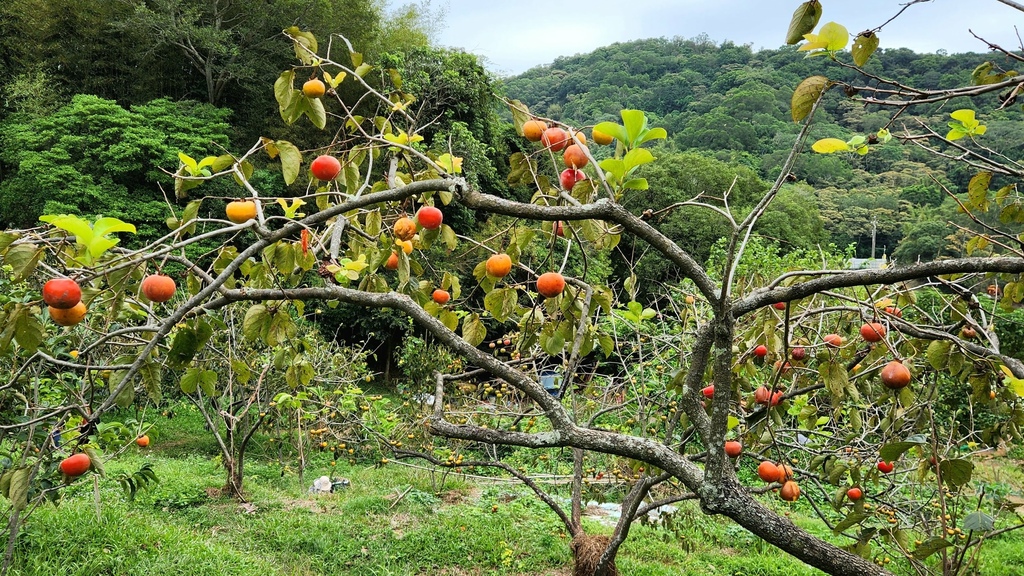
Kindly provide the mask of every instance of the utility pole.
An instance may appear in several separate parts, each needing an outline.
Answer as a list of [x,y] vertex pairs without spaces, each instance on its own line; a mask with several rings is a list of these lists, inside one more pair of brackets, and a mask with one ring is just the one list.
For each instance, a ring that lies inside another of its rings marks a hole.
[[875,215],[872,215],[871,220],[871,253],[870,258],[873,260],[875,257],[876,241],[877,223],[877,219]]

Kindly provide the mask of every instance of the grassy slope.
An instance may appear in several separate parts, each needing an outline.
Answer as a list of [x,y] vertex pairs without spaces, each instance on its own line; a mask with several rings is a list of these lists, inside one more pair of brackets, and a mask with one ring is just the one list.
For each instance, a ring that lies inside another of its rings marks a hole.
[[[568,575],[570,559],[567,539],[553,514],[514,484],[471,485],[449,478],[443,487],[433,484],[428,473],[392,464],[383,468],[339,467],[334,474],[351,478],[352,487],[342,493],[316,498],[307,495],[295,476],[271,461],[252,461],[246,482],[257,511],[246,514],[231,500],[207,496],[207,489],[223,485],[223,475],[207,441],[196,436],[196,423],[187,416],[170,421],[161,419],[157,437],[151,449],[134,451],[108,466],[108,474],[134,470],[147,461],[153,464],[162,482],[129,504],[113,479],[100,480],[101,520],[97,520],[92,480],[80,480],[64,492],[62,505],[38,509],[19,538],[13,575],[240,575],[251,576],[342,574],[402,575],[417,574],[479,575],[535,574]],[[619,557],[622,573],[636,576],[718,574],[754,576],[801,576],[821,573],[777,553],[738,527],[722,519],[705,517],[693,505],[680,508],[676,534],[637,525]],[[993,543],[986,551],[991,574],[1024,573],[1024,553],[1016,536]],[[331,470],[326,459],[316,460],[307,471],[306,482]],[[816,521],[796,515],[801,525],[821,529]],[[594,523],[590,530],[608,530]]]

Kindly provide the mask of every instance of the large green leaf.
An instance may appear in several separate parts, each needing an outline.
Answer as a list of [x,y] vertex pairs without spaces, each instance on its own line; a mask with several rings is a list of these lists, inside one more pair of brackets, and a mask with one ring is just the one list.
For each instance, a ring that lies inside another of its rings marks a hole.
[[815,103],[826,89],[829,87],[830,81],[825,76],[813,76],[805,79],[798,85],[793,94],[791,101],[791,112],[793,120],[798,123],[807,117],[810,113]]
[[941,371],[945,369],[949,360],[949,354],[951,349],[952,343],[948,341],[935,340],[930,343],[926,351],[926,358],[933,369],[937,371]]
[[923,560],[943,549],[952,545],[951,543],[942,538],[936,537],[932,537],[924,542],[915,549],[912,554],[915,559],[919,560]]
[[926,442],[922,440],[921,442],[913,441],[905,441],[892,443],[882,446],[879,452],[880,458],[887,462],[892,462],[898,459],[904,453],[914,447],[924,444]]
[[990,203],[988,196],[989,189],[993,175],[991,172],[980,172],[971,178],[968,187],[968,205],[978,211],[985,212],[989,209]]
[[833,533],[837,535],[841,533],[845,530],[857,524],[870,517],[872,515],[867,513],[854,511],[848,514],[847,517],[833,528]]
[[500,322],[504,322],[517,311],[518,297],[517,290],[510,288],[495,289],[485,296],[484,303],[485,309],[489,312]]
[[10,247],[4,255],[2,261],[12,267],[13,271],[12,275],[15,282],[19,282],[23,281],[34,273],[39,261],[43,254],[43,250],[35,245],[30,243],[18,244]]
[[316,38],[311,32],[303,31],[296,26],[291,26],[283,31],[294,39],[294,48],[296,56],[300,61],[307,65],[313,64],[318,50],[318,44]]
[[465,317],[463,321],[462,336],[470,345],[477,346],[485,340],[486,336],[486,329],[481,320],[478,314],[472,314]]
[[822,14],[822,8],[818,0],[810,0],[803,3],[794,11],[790,25],[787,31],[786,40],[786,45],[794,45],[803,40],[805,34],[812,32],[819,20]]
[[879,39],[876,33],[870,32],[862,33],[856,37],[851,51],[855,65],[860,66],[864,66],[867,62],[872,54],[876,51],[879,45]]
[[965,485],[971,480],[974,466],[970,461],[963,459],[949,459],[940,461],[940,471],[942,475],[942,479],[946,484],[952,488],[957,488]]
[[971,513],[966,516],[963,521],[963,530],[968,531],[990,531],[994,529],[995,519],[993,516],[979,510]]
[[286,185],[290,185],[296,180],[299,173],[302,160],[302,155],[298,148],[290,142],[282,140],[274,142],[281,160],[282,174]]
[[16,511],[20,511],[27,507],[28,502],[29,482],[31,475],[31,467],[25,467],[14,470],[10,478],[9,492],[8,493],[13,507]]

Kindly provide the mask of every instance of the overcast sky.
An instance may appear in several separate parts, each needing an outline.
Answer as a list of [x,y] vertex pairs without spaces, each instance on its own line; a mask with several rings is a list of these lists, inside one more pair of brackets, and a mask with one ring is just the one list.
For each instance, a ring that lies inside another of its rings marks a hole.
[[[437,41],[442,45],[461,48],[484,57],[489,70],[503,75],[516,74],[534,66],[551,63],[556,57],[584,53],[615,42],[654,37],[693,37],[706,32],[716,43],[727,39],[739,44],[751,44],[754,49],[783,46],[788,23],[800,0],[533,0],[504,1],[490,0],[431,0],[431,10],[444,10],[443,25]],[[910,6],[904,15],[884,28],[879,35],[882,47],[907,47],[919,52],[932,52],[944,48],[951,54],[970,51],[985,52],[985,46],[969,34],[968,30],[1010,49],[1018,45],[1013,25],[1024,24],[1024,14],[995,0],[933,0]],[[908,0],[822,0],[824,13],[819,25],[833,20],[847,27],[851,35],[877,26],[894,15]],[[390,5],[408,4],[409,0],[388,0]]]

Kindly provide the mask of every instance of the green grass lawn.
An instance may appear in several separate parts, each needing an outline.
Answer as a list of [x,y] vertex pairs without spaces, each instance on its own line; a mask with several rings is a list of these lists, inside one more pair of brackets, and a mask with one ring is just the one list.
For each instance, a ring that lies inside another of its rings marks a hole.
[[[426,472],[393,463],[382,467],[344,464],[332,469],[326,454],[313,459],[301,486],[296,475],[269,457],[252,459],[247,469],[246,487],[254,508],[247,511],[232,500],[216,494],[225,479],[214,449],[195,420],[185,416],[171,420],[160,419],[149,449],[134,449],[108,465],[108,478],[98,480],[99,506],[94,503],[94,478],[85,477],[63,491],[61,505],[37,508],[18,538],[12,575],[238,575],[243,576],[352,574],[385,575],[568,575],[571,571],[570,543],[555,515],[517,484],[466,481],[449,476],[443,486]],[[694,504],[681,505],[673,531],[636,525],[618,558],[621,572],[630,576],[679,575],[807,576],[821,573],[781,554],[726,519],[704,516]],[[987,575],[1024,573],[1024,547],[1015,533],[996,541],[985,551]],[[150,462],[161,481],[129,502],[112,475],[135,470]],[[329,473],[351,479],[351,487],[333,495],[311,496],[305,490],[315,477]],[[824,534],[821,524],[796,507],[793,514],[798,523]],[[587,526],[590,531],[611,531],[595,521]]]

